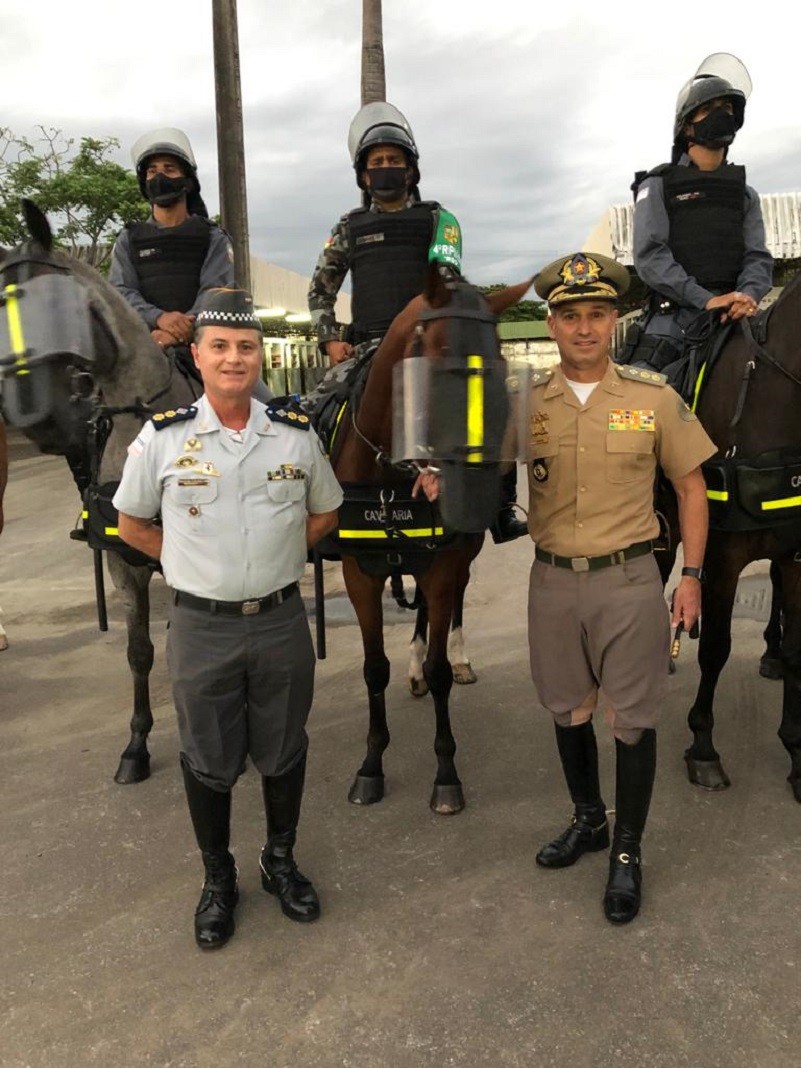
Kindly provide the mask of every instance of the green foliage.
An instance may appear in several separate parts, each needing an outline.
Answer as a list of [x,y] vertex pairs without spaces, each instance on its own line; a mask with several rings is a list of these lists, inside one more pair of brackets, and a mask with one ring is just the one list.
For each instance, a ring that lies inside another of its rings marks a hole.
[[[499,322],[543,321],[547,316],[547,305],[543,302],[528,300],[523,300],[504,311],[499,317]],[[506,288],[506,283],[498,283],[489,285],[477,287],[484,293],[491,293]]]
[[135,175],[108,158],[110,151],[120,145],[117,139],[84,137],[76,150],[74,139],[65,137],[61,130],[39,126],[41,136],[34,141],[14,135],[8,128],[0,127],[0,245],[15,245],[28,238],[19,206],[23,196],[33,200],[49,217],[56,244],[103,270],[107,269],[113,241],[118,231],[128,222],[148,218],[150,208],[141,196]]

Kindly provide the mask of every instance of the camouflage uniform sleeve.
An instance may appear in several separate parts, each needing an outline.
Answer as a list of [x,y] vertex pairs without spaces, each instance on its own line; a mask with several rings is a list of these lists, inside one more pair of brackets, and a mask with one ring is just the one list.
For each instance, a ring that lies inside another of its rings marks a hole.
[[312,277],[308,294],[308,302],[312,324],[317,332],[318,341],[322,344],[339,338],[339,326],[336,320],[334,308],[338,292],[350,268],[350,252],[346,219],[341,219],[334,227],[320,255]]

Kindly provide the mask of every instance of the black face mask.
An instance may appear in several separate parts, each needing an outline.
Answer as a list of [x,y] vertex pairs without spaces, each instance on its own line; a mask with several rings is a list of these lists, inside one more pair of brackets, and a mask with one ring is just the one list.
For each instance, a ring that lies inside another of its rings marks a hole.
[[397,201],[403,197],[408,188],[406,167],[378,167],[367,170],[370,177],[369,189],[371,193],[377,200],[387,202]]
[[705,147],[716,149],[724,148],[733,142],[737,129],[734,116],[723,109],[718,107],[711,111],[705,118],[692,124],[693,132],[689,140]]
[[175,178],[170,178],[162,174],[158,173],[146,181],[147,198],[151,204],[165,206],[175,203],[188,192],[188,181],[185,177]]

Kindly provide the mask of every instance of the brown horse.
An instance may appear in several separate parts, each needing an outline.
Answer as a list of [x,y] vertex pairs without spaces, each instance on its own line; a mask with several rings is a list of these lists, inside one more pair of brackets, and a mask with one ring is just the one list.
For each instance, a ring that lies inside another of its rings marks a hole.
[[[770,559],[772,576],[780,576],[782,595],[781,671],[784,689],[779,737],[791,759],[789,782],[796,800],[801,802],[801,418],[801,275],[793,279],[774,306],[751,322],[743,320],[730,336],[712,369],[697,406],[697,414],[719,451],[705,468],[710,502],[710,530],[704,566],[705,576],[702,598],[702,623],[699,647],[700,683],[688,721],[694,740],[685,755],[690,781],[707,789],[718,790],[731,785],[713,742],[713,700],[718,678],[730,654],[732,613],[739,574],[750,561]],[[676,549],[659,561],[664,579],[669,575]],[[671,520],[674,547],[679,539],[674,515]],[[663,502],[670,516],[670,502]]]
[[[392,441],[393,371],[400,361],[414,354],[437,360],[457,347],[451,340],[451,325],[460,318],[459,300],[467,289],[484,312],[464,312],[465,319],[483,317],[486,322],[522,297],[531,281],[488,295],[485,300],[463,281],[446,282],[437,269],[431,269],[424,293],[414,299],[396,318],[374,356],[357,413],[343,423],[339,445],[333,459],[334,469],[348,496],[348,486],[367,488],[382,500],[398,500],[404,492],[408,498],[412,479],[408,471],[388,462]],[[419,551],[402,542],[392,542],[404,560],[403,570],[415,576],[428,608],[429,637],[423,672],[435,706],[437,772],[430,805],[439,814],[457,814],[464,806],[464,797],[454,760],[456,746],[450,725],[449,698],[453,677],[446,644],[455,603],[463,597],[471,563],[482,547],[484,531],[461,534],[441,548]],[[391,669],[384,650],[382,592],[393,567],[387,555],[364,556],[339,540],[346,589],[359,621],[364,649],[364,677],[368,693],[369,715],[367,753],[349,793],[350,802],[367,805],[381,800],[384,794],[383,754],[389,743],[385,697]],[[503,363],[493,326],[485,340],[484,362],[502,372]],[[345,535],[341,520],[339,536]],[[443,495],[449,492],[446,478]]]

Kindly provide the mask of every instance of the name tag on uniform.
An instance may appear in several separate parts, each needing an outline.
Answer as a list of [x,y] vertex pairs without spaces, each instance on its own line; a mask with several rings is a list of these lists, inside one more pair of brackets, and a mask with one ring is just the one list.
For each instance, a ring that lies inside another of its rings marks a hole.
[[205,486],[209,485],[209,479],[201,478],[182,478],[178,479],[178,486]]
[[608,427],[609,431],[638,431],[655,432],[655,419],[654,410],[640,409],[611,409],[609,413]]

